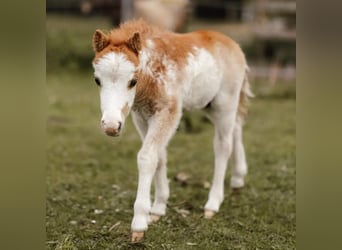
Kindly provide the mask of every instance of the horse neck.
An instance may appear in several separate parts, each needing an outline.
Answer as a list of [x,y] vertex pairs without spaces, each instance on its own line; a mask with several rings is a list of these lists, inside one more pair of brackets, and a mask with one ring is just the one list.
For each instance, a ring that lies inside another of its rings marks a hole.
[[166,62],[163,62],[163,57],[165,57],[165,52],[159,48],[152,47],[151,41],[145,41],[146,47],[144,47],[140,53],[139,58],[139,63],[137,77],[138,75],[138,82],[136,90],[136,94],[134,104],[134,109],[140,111],[144,112],[150,115],[157,111],[160,106],[166,102],[165,95],[162,82],[165,77],[167,67]]

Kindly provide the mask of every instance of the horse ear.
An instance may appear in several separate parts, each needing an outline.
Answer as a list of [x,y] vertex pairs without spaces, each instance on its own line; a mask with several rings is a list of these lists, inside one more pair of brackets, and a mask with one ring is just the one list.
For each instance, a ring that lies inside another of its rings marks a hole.
[[141,49],[141,40],[139,32],[135,32],[132,37],[128,40],[128,44],[129,48],[131,48],[132,49],[134,53],[138,54]]
[[109,43],[109,39],[107,35],[105,34],[100,30],[96,30],[93,36],[93,47],[95,51],[95,52],[99,52],[103,50]]

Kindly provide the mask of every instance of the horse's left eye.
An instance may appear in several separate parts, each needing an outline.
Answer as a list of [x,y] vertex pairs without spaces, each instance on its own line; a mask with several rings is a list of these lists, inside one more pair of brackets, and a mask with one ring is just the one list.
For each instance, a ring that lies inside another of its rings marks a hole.
[[135,78],[131,80],[129,84],[129,88],[133,88],[136,84],[137,82],[137,78],[136,80]]

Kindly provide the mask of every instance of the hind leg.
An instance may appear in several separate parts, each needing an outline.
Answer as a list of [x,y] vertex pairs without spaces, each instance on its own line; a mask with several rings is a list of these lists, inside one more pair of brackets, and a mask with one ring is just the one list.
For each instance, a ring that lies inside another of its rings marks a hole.
[[248,165],[247,167],[245,152],[242,139],[242,120],[238,118],[235,125],[233,133],[233,142],[232,163],[231,179],[230,186],[234,189],[239,189],[243,187],[244,185],[244,178],[247,173],[248,169]]
[[227,167],[228,160],[232,151],[233,136],[233,132],[235,121],[235,112],[231,111],[216,114],[212,119],[215,126],[214,146],[215,162],[214,174],[208,200],[205,206],[205,217],[210,218],[218,211],[224,197],[224,183],[225,175]]

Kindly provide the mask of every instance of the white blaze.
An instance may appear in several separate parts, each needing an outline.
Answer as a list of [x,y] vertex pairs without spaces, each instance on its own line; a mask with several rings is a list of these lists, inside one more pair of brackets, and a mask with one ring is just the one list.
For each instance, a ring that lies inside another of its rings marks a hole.
[[135,67],[133,63],[128,60],[125,54],[111,52],[102,57],[95,63],[93,65],[95,72],[95,76],[101,81],[100,93],[102,117],[106,127],[117,127],[118,122],[124,123],[125,118],[121,111],[127,103],[130,108],[133,104],[135,93],[135,88],[129,89],[128,85],[134,74]]

